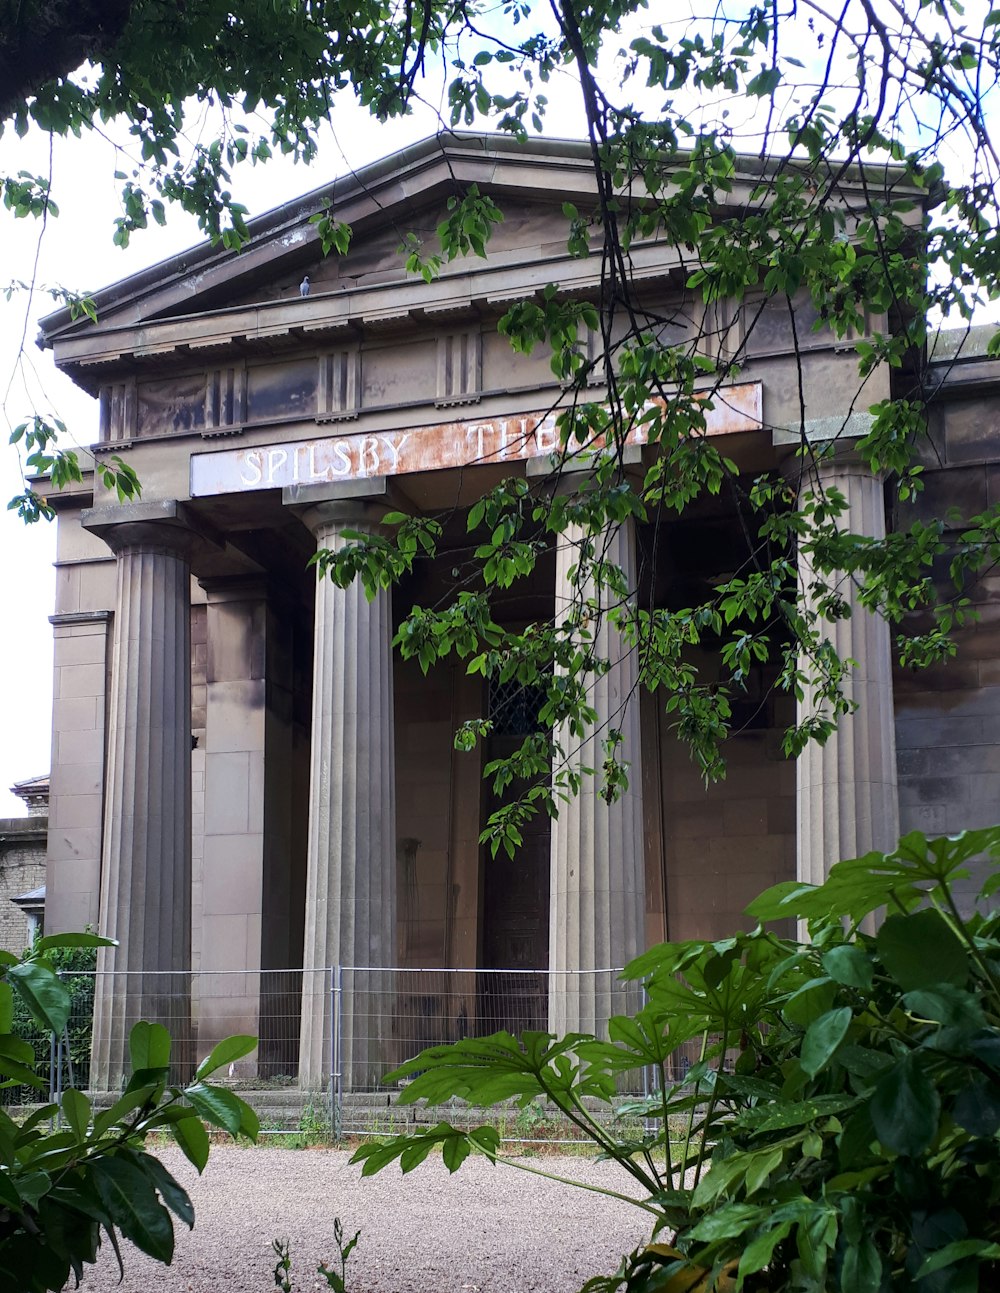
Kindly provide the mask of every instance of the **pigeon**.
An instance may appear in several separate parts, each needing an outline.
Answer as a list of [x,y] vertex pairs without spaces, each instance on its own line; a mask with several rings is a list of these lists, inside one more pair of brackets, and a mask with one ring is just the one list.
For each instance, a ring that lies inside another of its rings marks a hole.
[[308,297],[310,290],[310,280],[307,273],[302,280],[299,286],[300,297]]

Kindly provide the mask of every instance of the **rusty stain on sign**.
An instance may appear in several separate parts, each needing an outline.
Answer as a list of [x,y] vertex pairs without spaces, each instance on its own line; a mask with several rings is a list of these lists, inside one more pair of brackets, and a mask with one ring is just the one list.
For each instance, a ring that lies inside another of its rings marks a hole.
[[[452,469],[460,467],[522,461],[555,453],[559,447],[556,413],[532,413],[397,429],[392,431],[351,434],[191,455],[191,497]],[[724,388],[713,395],[713,406],[705,412],[705,434],[720,435],[762,429],[761,383],[747,383]],[[629,444],[643,445],[648,440],[645,424],[638,422],[627,437]]]

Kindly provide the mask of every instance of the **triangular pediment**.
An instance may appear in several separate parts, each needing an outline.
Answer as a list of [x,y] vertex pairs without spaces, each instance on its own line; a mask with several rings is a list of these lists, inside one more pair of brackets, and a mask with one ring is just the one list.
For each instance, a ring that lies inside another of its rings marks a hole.
[[[316,299],[361,289],[414,285],[400,250],[405,235],[413,232],[431,254],[436,248],[435,230],[446,214],[448,199],[474,185],[497,201],[506,217],[490,243],[490,265],[497,267],[536,262],[555,246],[565,251],[566,225],[562,202],[593,203],[595,187],[589,152],[580,142],[548,141],[525,147],[503,137],[446,134],[434,137],[294,200],[250,222],[250,240],[238,254],[205,243],[96,293],[97,323],[59,311],[42,321],[41,343],[55,347],[57,362],[88,386],[87,361],[114,363],[116,355],[157,344],[162,325],[195,317],[300,302],[299,284],[307,273],[311,281],[310,302],[303,302],[303,327],[316,326]],[[352,226],[353,238],[348,255],[323,257],[314,217],[325,213]],[[460,261],[445,268],[443,280],[463,272],[464,266]],[[194,337],[195,343],[216,344],[215,336]],[[250,329],[255,333],[268,326],[267,319]]]

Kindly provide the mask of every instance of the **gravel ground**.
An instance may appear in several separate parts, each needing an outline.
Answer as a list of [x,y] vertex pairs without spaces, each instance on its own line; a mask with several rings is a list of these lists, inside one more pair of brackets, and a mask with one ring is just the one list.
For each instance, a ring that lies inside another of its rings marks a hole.
[[[82,1290],[98,1293],[274,1293],[272,1238],[291,1239],[295,1293],[328,1287],[316,1273],[317,1263],[334,1259],[333,1218],[339,1215],[349,1236],[360,1228],[361,1238],[348,1266],[348,1293],[575,1293],[590,1276],[614,1271],[622,1254],[634,1248],[648,1233],[641,1210],[474,1157],[452,1177],[436,1155],[404,1178],[395,1165],[364,1181],[347,1151],[215,1146],[202,1179],[174,1148],[160,1151],[164,1162],[190,1192],[197,1216],[193,1233],[178,1223],[173,1266],[164,1269],[127,1244],[123,1247],[126,1275],[121,1285],[112,1252],[105,1243],[99,1265],[83,1277]],[[614,1164],[546,1155],[529,1161],[544,1169],[629,1193],[629,1180]]]

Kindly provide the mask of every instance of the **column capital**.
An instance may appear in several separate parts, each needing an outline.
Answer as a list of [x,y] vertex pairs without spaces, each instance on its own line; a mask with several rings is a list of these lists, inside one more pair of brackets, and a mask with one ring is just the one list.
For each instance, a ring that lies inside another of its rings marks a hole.
[[140,549],[172,554],[190,562],[199,551],[221,549],[224,545],[214,529],[178,500],[160,500],[87,509],[81,515],[81,526],[102,538],[117,556],[124,552]]
[[334,482],[315,485],[285,487],[282,492],[282,502],[300,518],[316,539],[318,544],[325,544],[337,530],[344,528],[374,532],[380,525],[385,515],[396,508],[387,478],[379,478]]
[[813,485],[824,483],[824,478],[835,475],[883,482],[885,473],[874,472],[858,451],[856,439],[834,444],[830,442],[820,447],[820,451],[803,458],[788,459],[782,464],[781,471],[784,479],[801,493]]

